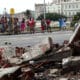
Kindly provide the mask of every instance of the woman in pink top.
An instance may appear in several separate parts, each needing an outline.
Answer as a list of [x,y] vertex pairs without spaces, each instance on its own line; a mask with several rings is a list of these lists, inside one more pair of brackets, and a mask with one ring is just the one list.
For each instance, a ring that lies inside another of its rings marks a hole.
[[21,31],[24,31],[25,29],[25,19],[23,19],[21,23]]

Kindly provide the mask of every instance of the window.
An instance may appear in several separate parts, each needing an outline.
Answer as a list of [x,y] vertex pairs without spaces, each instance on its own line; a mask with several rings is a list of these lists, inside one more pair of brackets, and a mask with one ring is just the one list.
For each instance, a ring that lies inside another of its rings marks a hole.
[[68,0],[64,0],[64,2],[68,2]]
[[62,13],[65,15],[65,12]]
[[71,16],[71,12],[69,12],[69,16]]
[[67,16],[67,12],[64,12],[64,15]]
[[76,1],[80,1],[80,0],[76,0]]
[[78,4],[76,4],[76,8],[78,8]]
[[65,5],[65,9],[67,9],[67,5]]
[[66,2],[66,0],[63,1]]
[[60,13],[60,10],[58,10],[58,13]]
[[75,15],[75,12],[73,12],[73,15]]
[[71,8],[71,5],[69,5],[69,8]]
[[73,3],[72,8],[75,8],[75,5]]
[[78,12],[74,12],[76,16],[77,13]]

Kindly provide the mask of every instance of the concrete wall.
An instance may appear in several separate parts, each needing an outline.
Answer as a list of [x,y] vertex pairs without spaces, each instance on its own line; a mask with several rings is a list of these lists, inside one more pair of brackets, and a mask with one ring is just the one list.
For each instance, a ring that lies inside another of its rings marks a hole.
[[[50,26],[53,27],[59,27],[59,22],[57,20],[56,22],[52,21],[51,22]],[[37,29],[39,27],[41,27],[41,21],[36,21],[36,25]],[[70,21],[67,21],[66,24],[66,26],[70,27]]]

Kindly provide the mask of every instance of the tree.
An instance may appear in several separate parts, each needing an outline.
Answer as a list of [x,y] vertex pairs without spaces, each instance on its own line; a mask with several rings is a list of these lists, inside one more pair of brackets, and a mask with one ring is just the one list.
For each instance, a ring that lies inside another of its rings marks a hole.
[[[47,13],[45,14],[46,18],[47,19],[51,19],[49,20],[57,21],[61,18],[63,17],[63,18],[67,19],[67,17],[63,15],[61,15],[57,13]],[[40,20],[44,18],[44,14],[40,14],[42,15],[38,16],[37,20]]]
[[24,13],[27,18],[30,18],[31,16],[31,11],[30,10],[26,10]]
[[74,27],[75,23],[79,21],[80,19],[80,12],[77,13],[77,14],[73,16],[73,18],[71,22],[71,27]]

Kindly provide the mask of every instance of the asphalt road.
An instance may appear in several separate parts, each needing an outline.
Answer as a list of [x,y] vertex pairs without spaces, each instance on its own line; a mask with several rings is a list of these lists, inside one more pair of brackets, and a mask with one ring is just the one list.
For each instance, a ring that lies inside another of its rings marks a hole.
[[30,46],[28,45],[32,46],[38,43],[39,43],[47,37],[52,37],[54,43],[58,43],[62,44],[64,40],[69,40],[69,39],[71,36],[73,32],[74,31],[57,31],[59,32],[46,33],[48,32],[44,33],[39,33],[31,34],[27,34],[13,35],[6,35],[0,36],[0,45],[4,45],[6,43],[4,42],[12,43],[13,46],[19,46],[21,47]]

